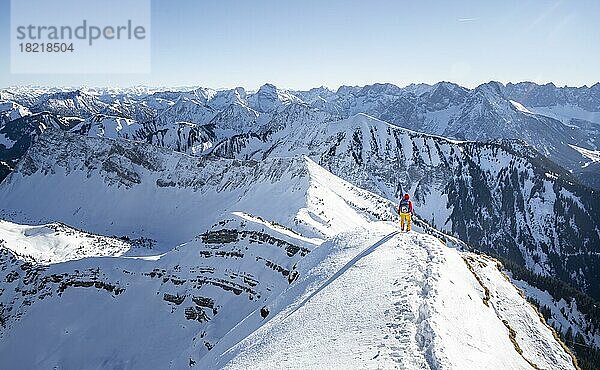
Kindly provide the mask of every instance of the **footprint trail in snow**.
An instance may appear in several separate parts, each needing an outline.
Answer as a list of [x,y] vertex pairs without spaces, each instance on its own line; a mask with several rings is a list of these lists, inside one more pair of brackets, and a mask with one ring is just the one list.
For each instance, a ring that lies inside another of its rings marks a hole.
[[[392,223],[373,223],[370,230],[359,230],[338,235],[311,253],[299,268],[305,271],[304,275],[269,306],[272,316],[265,320],[256,313],[249,316],[235,328],[205,357],[200,365],[217,368],[240,369],[248,368],[281,369],[327,368],[338,369],[358,368],[365,369],[432,369],[487,368],[531,369],[531,362],[542,368],[549,366],[564,369],[573,369],[570,357],[558,348],[548,349],[529,339],[514,321],[517,339],[529,354],[527,359],[515,349],[506,327],[498,313],[503,310],[484,304],[483,288],[464,262],[462,253],[446,246],[434,237],[416,232],[402,233]],[[495,267],[480,271],[484,281],[506,281]],[[514,306],[519,296],[513,285],[501,289],[513,289],[512,299],[497,305]],[[539,324],[540,335],[551,336],[551,332]],[[245,338],[238,342],[229,338]],[[556,341],[550,346],[560,346]]]

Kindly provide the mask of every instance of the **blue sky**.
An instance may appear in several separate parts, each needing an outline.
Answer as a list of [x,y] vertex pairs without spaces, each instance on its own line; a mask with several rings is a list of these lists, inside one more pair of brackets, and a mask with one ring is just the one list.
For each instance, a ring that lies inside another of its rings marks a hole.
[[[504,82],[529,80],[541,83],[552,82],[558,85],[580,86],[600,81],[600,0],[571,1],[539,0],[472,1],[332,0],[280,1],[210,0],[153,0],[152,5],[151,74],[127,74],[47,75],[10,74],[9,53],[0,53],[0,85],[117,86],[145,85],[160,86],[184,86],[199,85],[218,88],[240,86],[253,89],[268,81],[282,87],[299,89],[320,86],[361,85],[379,82],[390,82],[402,86],[415,82],[451,81],[469,87],[492,80]],[[8,50],[10,26],[9,0],[0,0],[0,41],[4,50]]]

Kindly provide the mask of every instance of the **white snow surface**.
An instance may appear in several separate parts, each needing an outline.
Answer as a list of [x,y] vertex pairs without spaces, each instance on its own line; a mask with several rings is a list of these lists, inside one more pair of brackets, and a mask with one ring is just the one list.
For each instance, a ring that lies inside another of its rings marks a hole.
[[7,149],[11,149],[14,145],[15,141],[12,140],[7,137],[6,134],[2,133],[0,133],[0,145],[4,146],[4,149],[9,150]]
[[512,105],[518,110],[524,113],[533,114],[533,112],[532,112],[525,107],[525,106],[518,102],[513,100],[509,100]]
[[13,102],[7,101],[0,101],[0,118],[7,122],[18,119],[25,116],[32,114],[29,109],[18,104]]
[[587,111],[578,106],[570,104],[560,105],[542,107],[533,107],[525,108],[533,113],[542,115],[556,119],[569,126],[572,119],[579,119],[595,123],[600,124],[600,112]]
[[115,239],[87,233],[74,229],[62,224],[52,224],[36,226],[22,225],[0,220],[0,240],[10,247],[13,252],[26,259],[45,264],[61,262],[95,256],[121,256],[130,249],[130,245],[126,242]]
[[589,160],[582,165],[582,169],[590,165],[591,164],[600,162],[600,150],[592,150],[584,148],[569,144],[569,146],[578,152],[587,160]]
[[[267,306],[274,317],[267,321],[255,312],[235,327],[200,363],[202,367],[231,369],[326,368],[344,369],[353,368],[373,369],[390,368],[419,369],[427,368],[448,369],[490,368],[497,369],[531,369],[533,363],[540,368],[573,369],[572,359],[554,339],[551,330],[541,321],[536,312],[519,294],[516,288],[505,279],[492,263],[479,256],[471,256],[487,268],[476,271],[491,291],[492,303],[488,306],[484,305],[482,287],[467,267],[460,252],[447,247],[433,237],[415,232],[401,233],[392,223],[373,223],[366,229],[359,229],[340,234],[327,242],[300,263],[299,270],[308,272],[298,282]],[[516,331],[516,340],[525,353],[519,354],[509,338],[509,331],[503,319]],[[240,336],[246,338],[235,343]]]

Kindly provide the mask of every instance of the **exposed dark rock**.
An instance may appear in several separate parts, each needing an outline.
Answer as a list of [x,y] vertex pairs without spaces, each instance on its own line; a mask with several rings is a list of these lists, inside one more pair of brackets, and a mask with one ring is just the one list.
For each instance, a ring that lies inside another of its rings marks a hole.
[[184,312],[187,320],[193,320],[197,321],[201,323],[209,321],[210,319],[205,312],[203,308],[197,306],[193,306],[191,307],[187,307]]
[[202,242],[208,244],[224,244],[237,242],[239,240],[238,235],[238,231],[234,229],[229,230],[227,229],[221,229],[223,230],[211,231],[201,235],[202,237]]
[[263,306],[260,311],[261,316],[262,318],[266,318],[269,314],[270,313],[269,309],[265,306]]
[[167,293],[164,293],[163,300],[179,305],[184,301],[186,297],[184,296],[175,295]]

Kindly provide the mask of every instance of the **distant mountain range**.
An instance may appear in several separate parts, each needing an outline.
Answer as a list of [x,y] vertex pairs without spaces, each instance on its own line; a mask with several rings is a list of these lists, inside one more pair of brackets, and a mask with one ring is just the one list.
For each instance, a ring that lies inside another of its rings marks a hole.
[[[14,168],[14,160],[23,150],[24,125],[30,126],[30,136],[48,123],[79,130],[84,133],[109,137],[118,136],[146,141],[194,154],[202,153],[223,139],[238,134],[261,131],[278,111],[289,104],[304,104],[343,119],[361,112],[407,129],[462,140],[522,139],[542,154],[574,174],[582,183],[595,188],[600,187],[599,135],[600,131],[600,83],[582,88],[557,87],[552,84],[540,85],[527,82],[504,85],[492,82],[469,89],[445,81],[434,85],[418,84],[401,88],[391,84],[378,84],[361,87],[342,86],[336,91],[320,88],[303,91],[281,90],[270,84],[263,85],[257,92],[248,92],[241,88],[220,91],[204,88],[166,90],[150,89],[85,89],[62,91],[56,89],[18,88],[0,90],[2,122],[0,133],[5,135],[0,144],[0,159]],[[33,113],[38,114],[25,122],[7,123]],[[19,142],[16,149],[9,150],[13,142]]]

